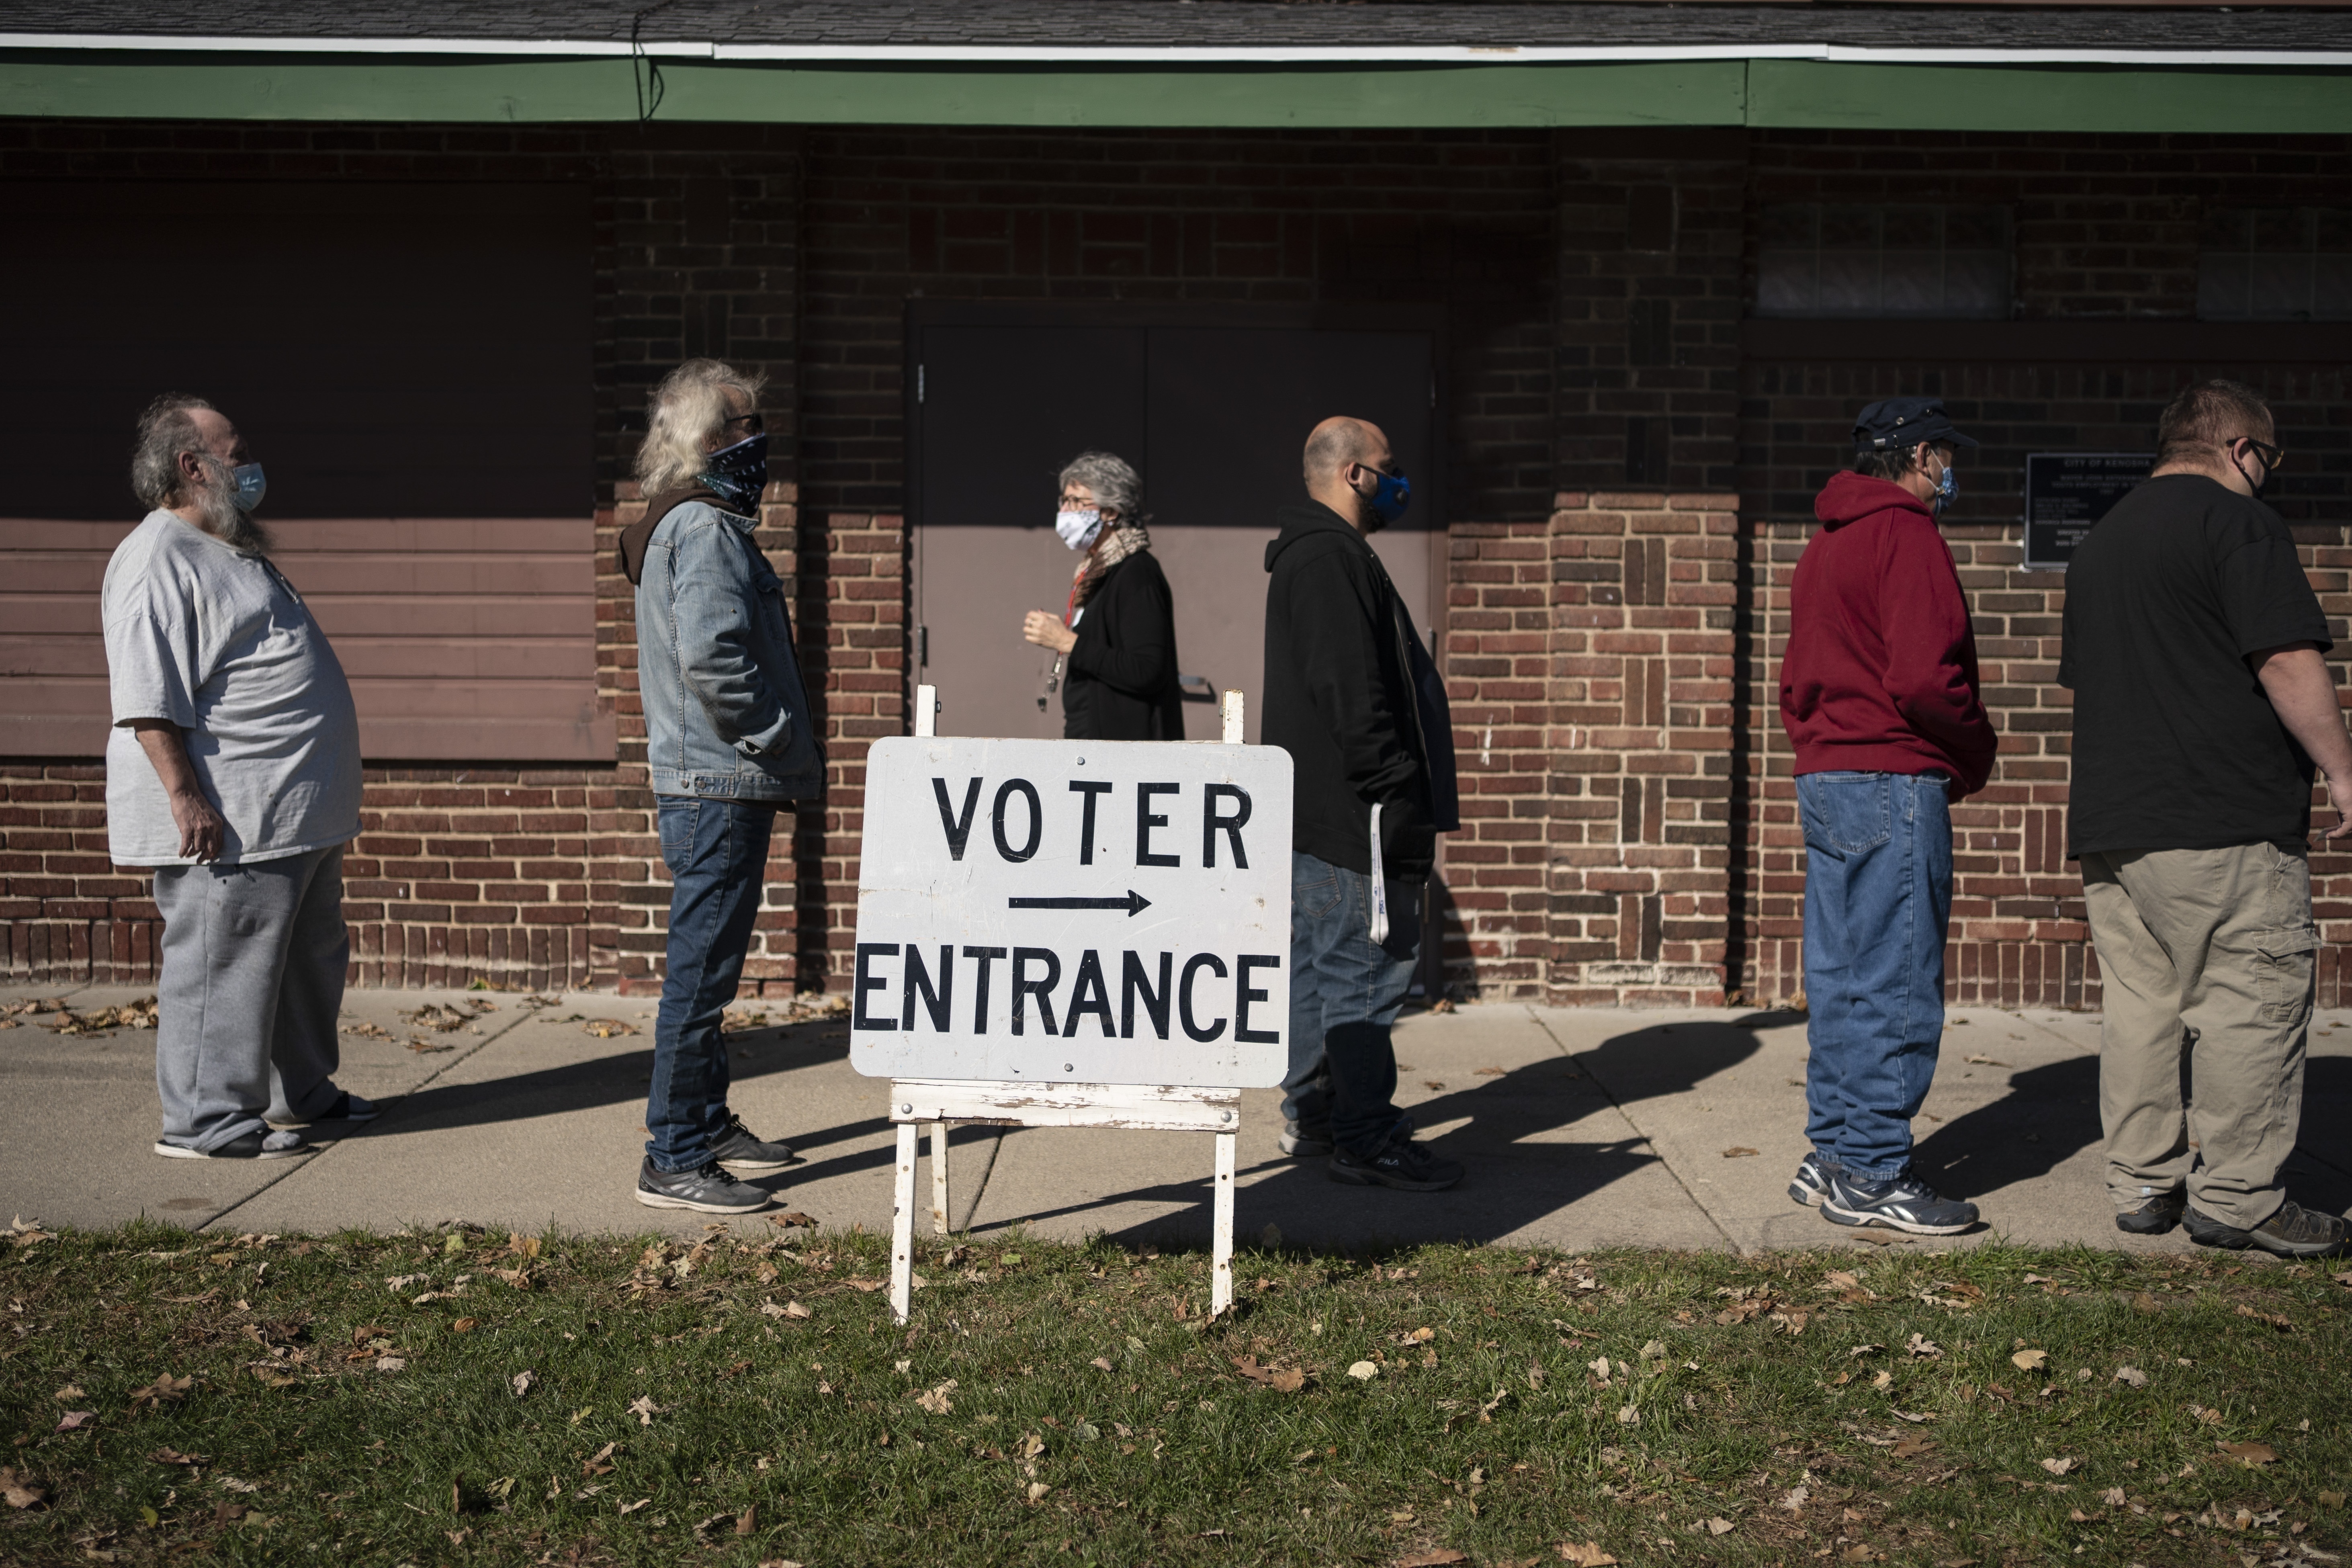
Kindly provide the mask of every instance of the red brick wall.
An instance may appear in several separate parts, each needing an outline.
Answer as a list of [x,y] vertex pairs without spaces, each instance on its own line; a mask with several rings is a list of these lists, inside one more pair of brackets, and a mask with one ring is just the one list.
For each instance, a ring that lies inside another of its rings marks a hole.
[[1447,839],[1443,866],[1453,913],[1445,933],[1449,982],[1484,997],[1636,1005],[1717,1005],[1724,997],[1737,573],[1735,496],[1570,492],[1540,524],[1456,524],[1444,653],[1463,788],[1463,830]]
[[[2055,682],[2063,574],[2021,571],[2018,514],[2024,456],[2032,451],[2152,451],[2156,417],[2175,390],[2203,374],[2248,380],[2273,402],[2284,443],[2297,454],[2273,497],[2297,530],[2331,620],[2345,616],[2346,501],[2352,499],[2352,428],[2344,362],[2313,358],[2278,327],[2193,327],[2199,232],[2204,205],[2341,205],[2352,183],[2352,138],[1944,136],[1774,132],[1750,137],[1749,210],[1783,201],[1981,203],[2010,205],[2016,224],[2016,317],[2036,322],[2115,321],[2102,340],[1986,323],[1980,328],[1775,324],[1774,352],[1748,353],[1739,371],[1744,621],[1738,783],[1736,982],[1759,1000],[1801,991],[1803,852],[1775,688],[1793,563],[1812,531],[1811,498],[1849,453],[1852,414],[1880,396],[1940,395],[1960,426],[1985,443],[1961,461],[1961,497],[1946,529],[1970,602],[1990,709],[2002,742],[1991,784],[1954,811],[1956,876],[1948,990],[1952,1002],[2095,1007],[2099,994],[2076,868],[2063,858],[2072,700]],[[2352,858],[2321,855],[2313,860],[2320,914],[2332,941],[2352,935]],[[2340,992],[2332,948],[2322,951],[2321,1001],[2333,1005]]]

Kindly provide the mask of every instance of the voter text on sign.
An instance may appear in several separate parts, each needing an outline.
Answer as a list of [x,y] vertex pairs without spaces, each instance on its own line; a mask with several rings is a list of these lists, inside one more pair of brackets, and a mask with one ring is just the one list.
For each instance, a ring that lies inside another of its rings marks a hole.
[[1233,745],[914,737],[881,740],[868,753],[853,997],[853,1063],[863,1075],[898,1078],[1244,1088],[1276,1085],[1286,1069],[1293,763],[1282,749]]

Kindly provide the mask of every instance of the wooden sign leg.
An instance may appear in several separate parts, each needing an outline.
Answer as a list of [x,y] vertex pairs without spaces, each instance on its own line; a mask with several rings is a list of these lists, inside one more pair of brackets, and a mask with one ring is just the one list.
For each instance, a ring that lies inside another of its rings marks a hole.
[[932,1182],[932,1212],[935,1234],[946,1237],[951,1231],[949,1145],[950,1124],[945,1120],[929,1123],[930,1163]]
[[897,1157],[893,1226],[893,1251],[889,1297],[895,1321],[902,1324],[908,1321],[910,1310],[912,1235],[919,1129],[914,1122],[900,1122],[898,1127]]
[[1233,1132],[1216,1132],[1215,1175],[1213,1211],[1213,1246],[1212,1316],[1223,1315],[1231,1309],[1234,1298],[1232,1267],[1234,1235],[1237,1135]]

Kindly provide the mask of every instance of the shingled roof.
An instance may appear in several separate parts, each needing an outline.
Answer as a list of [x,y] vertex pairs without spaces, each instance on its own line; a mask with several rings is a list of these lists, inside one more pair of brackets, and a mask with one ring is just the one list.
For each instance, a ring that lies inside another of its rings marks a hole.
[[0,34],[9,45],[139,43],[353,41],[379,48],[403,40],[550,45],[753,47],[783,50],[949,49],[974,54],[1044,47],[1354,51],[1370,48],[1533,49],[1619,46],[1667,47],[1828,45],[1876,49],[2284,51],[2352,50],[2352,11],[2302,5],[2256,10],[2126,5],[1615,4],[1282,4],[1258,0],[674,0],[641,7],[585,0],[8,0],[0,6]]

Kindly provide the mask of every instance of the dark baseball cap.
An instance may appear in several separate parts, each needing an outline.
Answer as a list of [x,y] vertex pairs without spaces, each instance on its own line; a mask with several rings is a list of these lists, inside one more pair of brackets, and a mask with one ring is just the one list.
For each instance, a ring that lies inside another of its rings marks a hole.
[[1910,397],[1883,400],[1867,405],[1857,416],[1853,433],[1856,451],[1899,449],[1907,450],[1923,442],[1949,442],[1958,447],[1976,447],[1979,443],[1954,428],[1940,398]]

